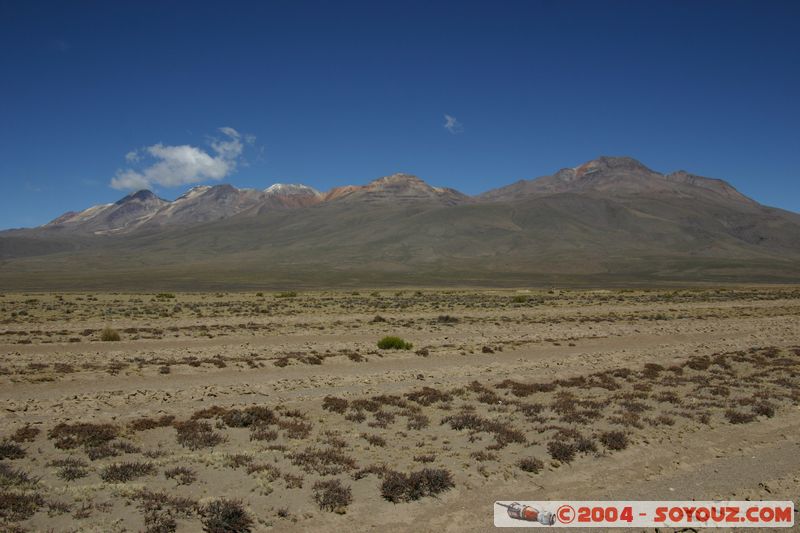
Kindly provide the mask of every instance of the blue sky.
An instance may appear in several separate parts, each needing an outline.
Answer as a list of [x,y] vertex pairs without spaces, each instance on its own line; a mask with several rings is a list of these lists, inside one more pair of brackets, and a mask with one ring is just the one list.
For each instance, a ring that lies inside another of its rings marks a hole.
[[276,182],[302,182],[323,190],[400,171],[417,174],[430,183],[476,193],[521,179],[540,176],[603,155],[630,155],[659,171],[683,170],[724,179],[763,203],[800,212],[800,187],[796,161],[800,148],[800,2],[687,1],[683,2],[600,1],[372,2],[65,2],[0,0],[0,228],[39,225],[64,212],[118,199],[126,192],[113,188],[148,183],[164,198],[174,198],[196,181],[262,188]]

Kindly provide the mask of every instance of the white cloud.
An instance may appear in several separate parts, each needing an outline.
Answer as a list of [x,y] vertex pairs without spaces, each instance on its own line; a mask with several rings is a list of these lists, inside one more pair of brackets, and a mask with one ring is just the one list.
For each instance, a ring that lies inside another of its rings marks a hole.
[[458,134],[464,132],[463,126],[456,118],[450,115],[446,114],[444,115],[445,121],[443,127],[447,130],[452,134]]
[[[234,172],[240,161],[244,148],[241,134],[229,126],[218,129],[225,137],[211,139],[211,150],[216,156],[200,148],[188,145],[168,146],[160,143],[126,154],[126,162],[137,163],[145,157],[152,160],[149,166],[139,169],[129,168],[118,170],[110,185],[116,189],[138,189],[151,188],[155,185],[172,187],[212,180],[221,180]],[[244,137],[246,143],[251,144],[256,139],[249,135]]]

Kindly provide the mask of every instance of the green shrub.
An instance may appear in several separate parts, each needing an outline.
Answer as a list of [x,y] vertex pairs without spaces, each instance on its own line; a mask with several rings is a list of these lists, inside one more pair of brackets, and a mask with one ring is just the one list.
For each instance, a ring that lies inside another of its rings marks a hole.
[[400,349],[407,350],[411,349],[413,345],[399,337],[395,336],[386,336],[379,341],[377,345],[379,349]]
[[105,327],[101,333],[101,340],[105,342],[113,341],[112,342],[120,341],[121,337],[117,331],[110,327]]
[[285,291],[287,292],[282,292],[275,295],[276,298],[293,298],[299,295],[296,291]]

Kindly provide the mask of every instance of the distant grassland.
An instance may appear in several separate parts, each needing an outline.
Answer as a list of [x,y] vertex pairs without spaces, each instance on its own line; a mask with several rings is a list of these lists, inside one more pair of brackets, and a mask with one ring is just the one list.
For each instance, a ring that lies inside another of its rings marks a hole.
[[[130,264],[128,260],[93,262],[94,258],[80,259],[74,256],[47,256],[0,263],[0,290],[74,290],[134,291],[187,290],[282,290],[381,287],[385,288],[438,287],[490,287],[502,288],[529,287],[548,288],[553,286],[576,287],[676,287],[755,284],[800,284],[800,266],[790,261],[698,259],[639,260],[634,265],[623,263],[606,263],[604,272],[575,272],[567,268],[551,269],[546,265],[515,265],[509,269],[476,261],[466,261],[426,266],[388,265],[336,265],[316,264],[278,265],[228,262],[222,260],[164,265]],[[586,264],[581,261],[576,261],[575,269]]]

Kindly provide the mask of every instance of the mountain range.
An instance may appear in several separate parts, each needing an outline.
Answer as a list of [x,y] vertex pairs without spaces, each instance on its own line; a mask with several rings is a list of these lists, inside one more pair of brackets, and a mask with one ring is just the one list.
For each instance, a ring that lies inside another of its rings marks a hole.
[[393,174],[362,185],[339,187],[323,193],[305,185],[275,184],[263,190],[239,189],[228,184],[195,187],[171,202],[147,190],[134,192],[116,202],[68,212],[41,227],[0,232],[0,287],[7,289],[82,288],[222,288],[365,285],[503,285],[800,282],[800,215],[759,204],[722,180],[697,176],[684,171],[662,174],[629,157],[602,157],[537,179],[519,181],[472,197],[450,188],[433,187],[414,175]]

